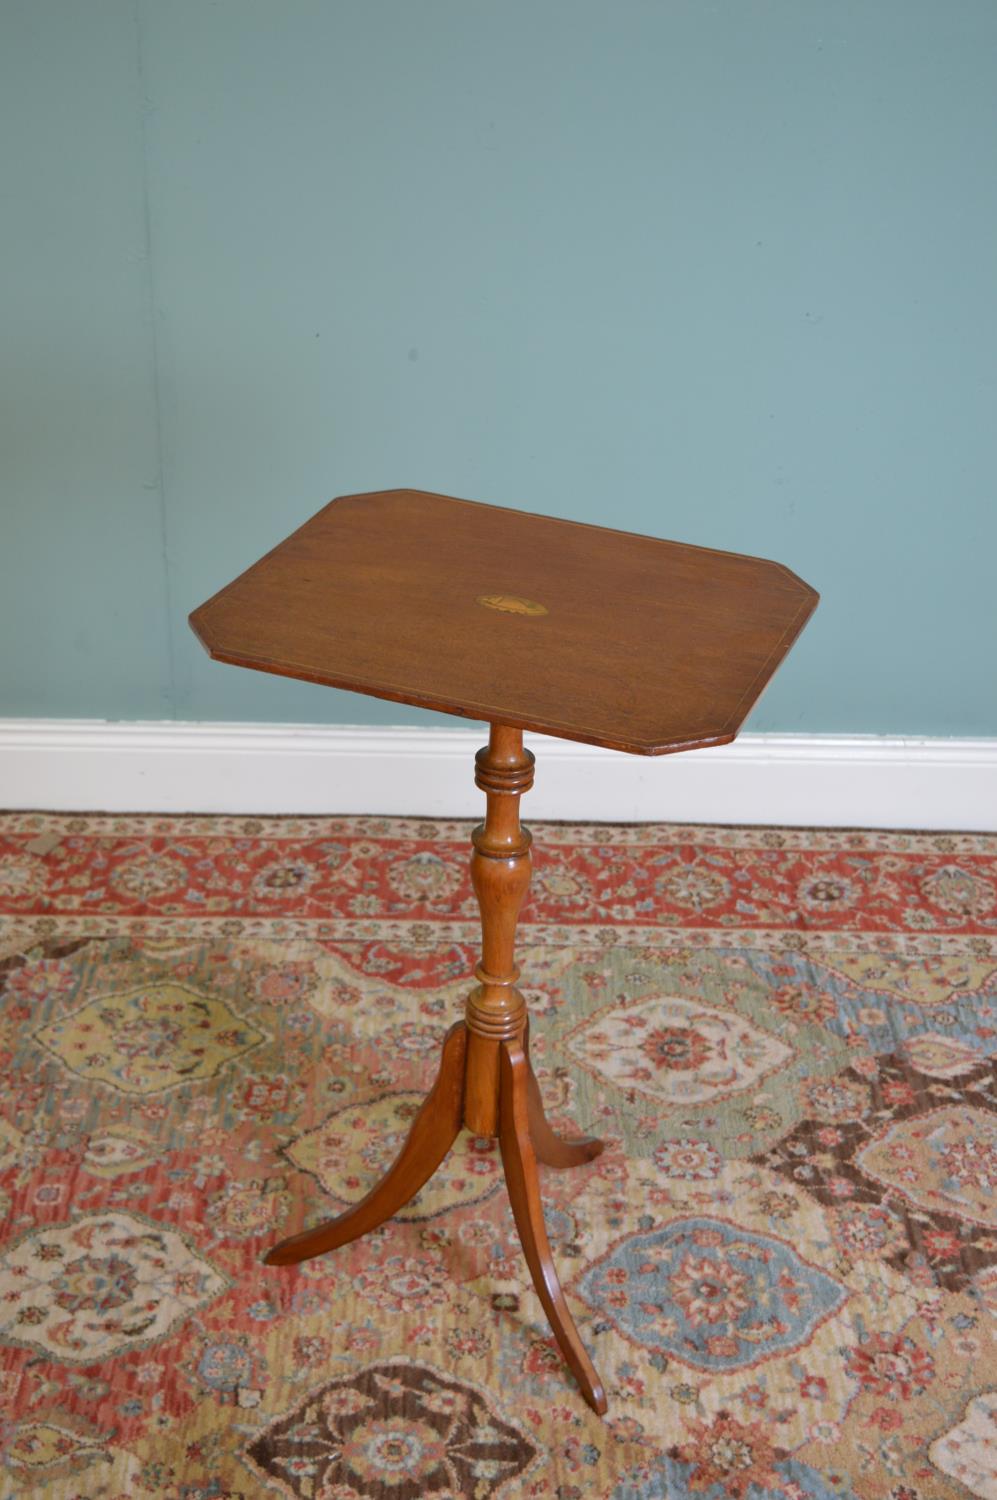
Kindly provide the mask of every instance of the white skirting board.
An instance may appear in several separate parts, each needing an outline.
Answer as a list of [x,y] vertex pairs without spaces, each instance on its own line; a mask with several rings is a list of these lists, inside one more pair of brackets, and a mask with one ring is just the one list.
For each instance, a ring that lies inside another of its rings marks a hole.
[[[488,738],[485,725],[442,728],[0,719],[0,809],[59,811],[344,814],[352,813],[478,817],[484,800],[473,784],[473,752]],[[660,757],[632,756],[538,735],[526,736],[537,757],[536,785],[524,801],[524,816],[537,820],[699,823],[997,831],[997,740],[746,734],[730,746]]]

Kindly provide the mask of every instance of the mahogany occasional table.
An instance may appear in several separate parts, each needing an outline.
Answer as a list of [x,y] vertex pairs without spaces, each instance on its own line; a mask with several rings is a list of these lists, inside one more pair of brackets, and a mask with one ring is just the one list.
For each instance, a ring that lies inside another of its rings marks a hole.
[[486,794],[486,820],[472,832],[471,876],[482,914],[482,955],[464,1013],[444,1038],[438,1075],[393,1166],[367,1196],[340,1216],[279,1243],[265,1258],[272,1266],[296,1263],[346,1244],[390,1218],[414,1196],[439,1166],[463,1125],[478,1136],[498,1137],[515,1222],[538,1295],[566,1360],[591,1408],[604,1414],[607,1398],[564,1299],[545,1230],[536,1163],[562,1169],[591,1161],[603,1148],[595,1138],[561,1139],[549,1125],[529,1059],[527,1014],[514,958],[514,929],[530,880],[530,834],[519,822],[519,799],[533,784],[534,755],[522,745],[524,728],[636,754],[655,755],[730,742],[817,604],[816,592],[778,563],[411,490],[395,490],[337,498],[190,616],[191,628],[217,660],[489,722],[489,744],[476,753],[476,785]]

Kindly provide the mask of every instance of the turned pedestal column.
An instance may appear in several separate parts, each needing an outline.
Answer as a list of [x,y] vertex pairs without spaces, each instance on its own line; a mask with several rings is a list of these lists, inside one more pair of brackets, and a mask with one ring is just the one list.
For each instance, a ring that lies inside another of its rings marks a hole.
[[600,1414],[607,1410],[603,1387],[577,1332],[557,1276],[544,1223],[537,1168],[538,1161],[557,1169],[588,1163],[603,1149],[600,1140],[585,1138],[566,1141],[552,1129],[544,1113],[539,1086],[528,1059],[528,1018],[514,957],[516,921],[531,878],[530,833],[519,823],[519,797],[532,786],[534,758],[523,746],[521,730],[493,724],[489,742],[476,756],[476,782],[488,798],[485,821],[472,832],[471,871],[482,919],[482,957],[475,971],[476,984],[467,998],[464,1017],[446,1035],[436,1082],[423,1104],[392,1167],[361,1201],[334,1219],[281,1242],[266,1255],[268,1265],[291,1265],[349,1243],[396,1213],[419,1191],[443,1160],[463,1125],[478,1136],[498,1136],[508,1192],[522,1247],[537,1292],[565,1359],[589,1404]]

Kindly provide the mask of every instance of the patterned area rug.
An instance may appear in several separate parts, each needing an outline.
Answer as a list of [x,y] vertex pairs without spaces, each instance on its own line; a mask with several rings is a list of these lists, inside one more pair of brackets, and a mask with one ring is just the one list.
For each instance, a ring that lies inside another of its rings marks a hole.
[[997,1496],[997,1091],[997,838],[665,827],[538,826],[534,883],[520,933],[536,1066],[554,1124],[604,1135],[608,1151],[586,1168],[541,1174],[549,1229],[569,1303],[610,1396],[608,1421],[587,1410],[562,1366],[521,1260],[494,1142],[463,1136],[440,1174],[399,1218],[356,1244],[295,1269],[265,1269],[260,1255],[272,1241],[359,1199],[390,1158],[435,1070],[445,1024],[460,1014],[476,952],[477,914],[468,876],[468,824],[400,820],[6,816],[0,817],[0,1220],[1,1496],[227,1500],[274,1494],[297,1500],[529,1497],[698,1500],[950,1500]]

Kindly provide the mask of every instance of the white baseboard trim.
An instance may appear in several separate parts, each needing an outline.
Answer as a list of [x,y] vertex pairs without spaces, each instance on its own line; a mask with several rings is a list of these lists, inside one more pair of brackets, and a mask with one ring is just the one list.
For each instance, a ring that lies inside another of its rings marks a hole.
[[[0,809],[53,811],[267,813],[312,815],[357,813],[478,817],[483,803],[472,779],[472,752],[487,738],[483,726],[436,728],[0,719]],[[526,737],[537,756],[537,781],[523,808],[531,819],[997,831],[997,739],[915,739],[888,737],[745,734],[732,745],[665,757],[630,756],[535,734]]]

